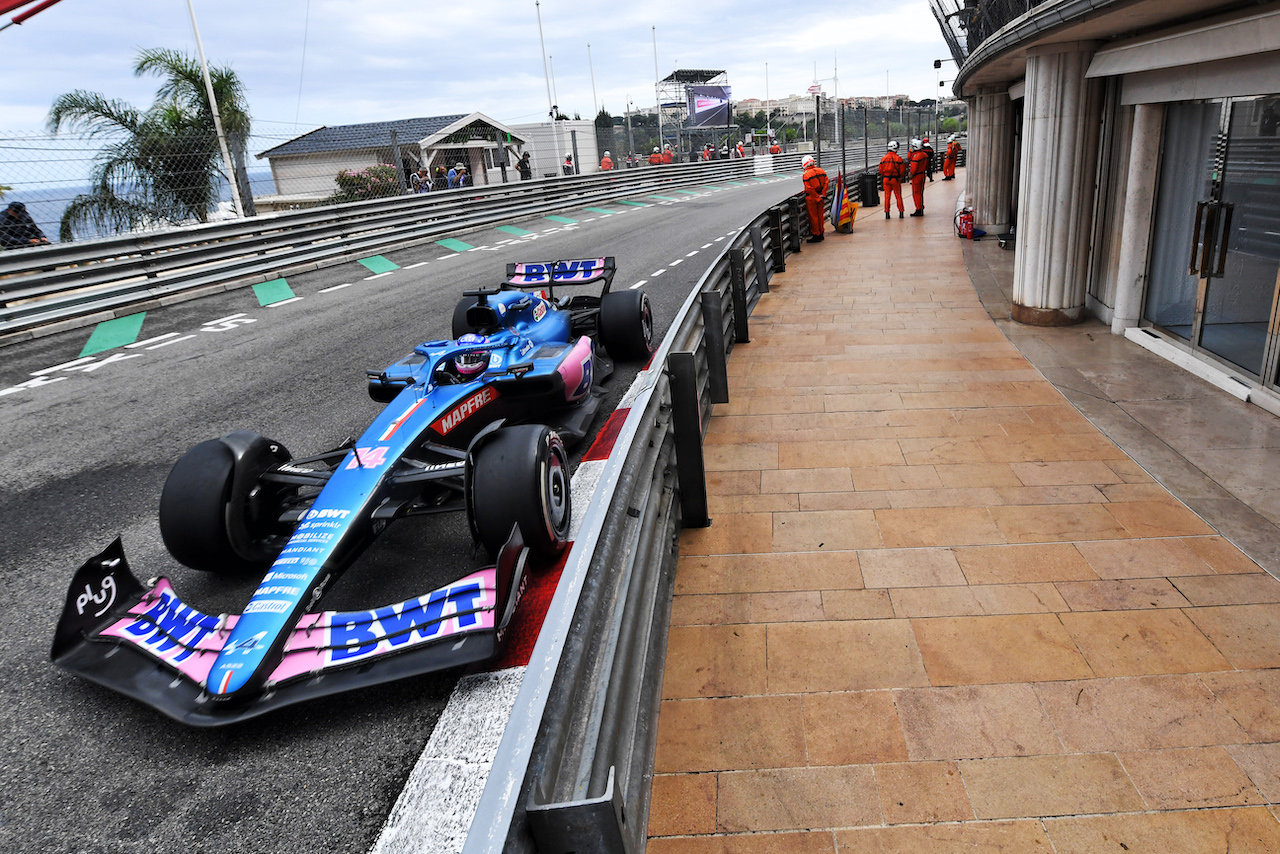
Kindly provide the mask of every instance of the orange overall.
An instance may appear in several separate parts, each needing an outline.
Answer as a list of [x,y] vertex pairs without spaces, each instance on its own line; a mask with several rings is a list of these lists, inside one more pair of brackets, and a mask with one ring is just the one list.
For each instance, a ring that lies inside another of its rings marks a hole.
[[887,151],[885,155],[880,162],[879,173],[883,180],[885,213],[889,214],[891,196],[896,197],[897,208],[900,213],[904,211],[901,182],[907,165],[895,151]]
[[910,176],[913,200],[917,212],[922,212],[924,208],[924,185],[927,178],[930,156],[925,150],[917,150],[910,153],[908,160],[910,168]]
[[827,175],[820,167],[812,165],[802,174],[811,233],[812,237],[822,237],[824,233],[824,223],[825,217],[824,202],[829,183]]
[[612,170],[614,165],[612,159],[606,156],[601,159],[600,166],[601,171],[608,171]]
[[947,146],[943,169],[944,176],[944,180],[954,179],[957,160],[962,149],[959,141],[952,140]]

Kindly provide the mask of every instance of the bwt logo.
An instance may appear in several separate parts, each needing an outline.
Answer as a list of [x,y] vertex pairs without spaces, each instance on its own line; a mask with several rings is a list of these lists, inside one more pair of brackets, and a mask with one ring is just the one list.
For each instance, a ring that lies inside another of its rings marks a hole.
[[492,387],[485,387],[464,400],[452,410],[444,415],[431,425],[433,430],[443,436],[483,407],[499,397],[498,392]]
[[[312,509],[307,512],[303,519],[307,520],[327,518],[345,519],[350,515],[351,511],[347,510],[331,509],[326,509],[318,510]],[[278,563],[283,563],[284,561],[277,560]]]

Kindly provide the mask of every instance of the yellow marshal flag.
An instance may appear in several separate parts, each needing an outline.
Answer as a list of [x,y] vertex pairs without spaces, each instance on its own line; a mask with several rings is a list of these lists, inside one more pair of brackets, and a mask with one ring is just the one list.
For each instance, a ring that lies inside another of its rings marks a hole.
[[859,205],[850,199],[842,172],[837,177],[835,194],[831,208],[831,216],[832,224],[836,231],[850,234]]

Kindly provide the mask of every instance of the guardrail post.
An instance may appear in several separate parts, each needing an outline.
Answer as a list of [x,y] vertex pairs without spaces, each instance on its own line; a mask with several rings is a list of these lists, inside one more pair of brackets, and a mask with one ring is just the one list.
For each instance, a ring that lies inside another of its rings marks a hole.
[[757,286],[760,293],[768,293],[771,270],[767,265],[761,228],[757,225],[752,225],[749,230],[754,257],[757,280]]
[[672,414],[683,527],[708,527],[711,523],[708,513],[705,468],[702,443],[701,408],[698,392],[696,360],[693,353],[678,352],[669,354],[667,363],[672,399]]
[[529,805],[527,813],[539,854],[574,854],[578,852],[600,852],[604,854],[629,854],[623,835],[625,820],[622,797],[615,780],[615,768],[611,765],[606,790],[602,797],[551,805]]
[[791,229],[791,244],[790,251],[799,254],[802,250],[804,228],[801,223],[802,213],[800,200],[794,196],[787,200]]
[[768,211],[769,219],[769,225],[773,250],[773,272],[785,272],[786,267],[785,258],[787,252],[783,236],[782,218],[783,212],[781,206],[776,206]]
[[722,300],[721,294],[713,290],[701,294],[706,356],[708,365],[708,385],[712,403],[725,403],[729,401],[727,374],[727,348],[724,333],[724,320],[721,306]]
[[745,255],[743,249],[730,249],[728,255],[730,266],[730,280],[734,310],[735,337],[737,342],[750,343],[748,324],[748,317],[749,311],[746,294],[745,269]]

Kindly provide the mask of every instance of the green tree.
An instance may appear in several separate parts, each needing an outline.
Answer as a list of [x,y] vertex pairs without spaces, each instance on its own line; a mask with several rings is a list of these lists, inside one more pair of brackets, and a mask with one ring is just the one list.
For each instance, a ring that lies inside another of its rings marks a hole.
[[596,116],[594,121],[596,128],[611,128],[614,124],[614,118],[602,107]]
[[[154,223],[205,222],[218,202],[220,150],[199,63],[182,52],[164,49],[141,50],[134,68],[135,76],[152,75],[162,78],[154,104],[144,112],[121,100],[109,99],[99,93],[77,90],[57,97],[46,120],[50,132],[68,131],[108,140],[95,158],[91,174],[91,192],[77,196],[64,211],[60,225],[61,240],[73,240],[76,232],[92,226],[99,230],[119,232]],[[243,88],[235,72],[227,67],[210,67],[210,75],[224,130],[241,159],[251,127]]]

